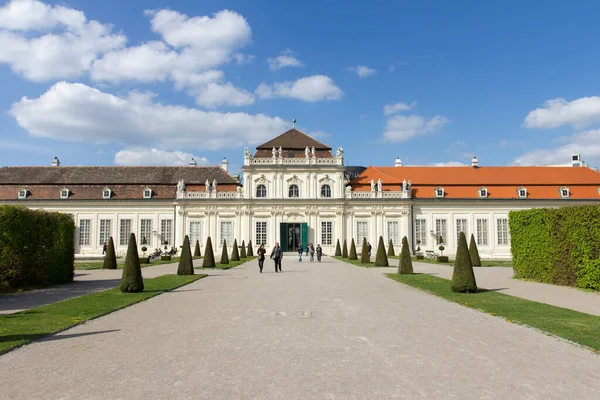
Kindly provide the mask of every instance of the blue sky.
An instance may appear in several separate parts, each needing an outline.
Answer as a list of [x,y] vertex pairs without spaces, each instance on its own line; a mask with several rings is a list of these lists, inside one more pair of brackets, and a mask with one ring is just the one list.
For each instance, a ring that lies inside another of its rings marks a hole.
[[600,83],[597,77],[600,2],[594,1],[454,1],[407,1],[389,2],[305,1],[301,3],[278,1],[64,1],[0,0],[0,144],[4,150],[2,165],[48,165],[56,154],[64,165],[185,165],[193,155],[201,163],[216,166],[225,155],[233,169],[239,169],[245,144],[251,149],[290,128],[294,116],[299,129],[336,148],[343,145],[347,165],[392,165],[398,155],[405,164],[435,165],[468,164],[474,154],[482,165],[566,164],[571,153],[579,153],[592,167],[600,164]]

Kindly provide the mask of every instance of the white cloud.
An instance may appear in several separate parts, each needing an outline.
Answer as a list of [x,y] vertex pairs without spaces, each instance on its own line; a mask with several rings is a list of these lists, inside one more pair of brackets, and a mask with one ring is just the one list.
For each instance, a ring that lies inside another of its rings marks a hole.
[[565,125],[571,125],[576,128],[581,128],[596,122],[600,121],[600,97],[585,97],[569,102],[563,98],[559,98],[546,101],[544,107],[533,110],[525,118],[524,125],[529,128],[554,128]]
[[413,102],[409,104],[405,103],[397,103],[389,104],[384,106],[384,115],[390,115],[395,114],[402,111],[408,111],[412,110],[415,106],[417,102]]
[[265,83],[261,83],[255,92],[260,98],[270,99],[273,98],[294,98],[310,102],[326,100],[337,100],[341,99],[344,93],[338,86],[336,86],[332,79],[323,75],[315,75],[313,76],[301,78],[293,82],[291,81],[278,82],[271,85]]
[[451,167],[462,166],[466,166],[466,164],[462,162],[456,161],[451,161],[447,162],[439,162],[430,164],[433,166],[440,167]]
[[92,20],[88,21],[82,12],[62,6],[49,6],[37,0],[12,0],[0,9],[0,63],[8,64],[12,71],[32,81],[42,81],[54,79],[78,77],[90,69],[93,62],[99,55],[122,47],[127,40],[124,36],[111,33],[112,27]]
[[167,151],[154,148],[136,147],[128,148],[118,151],[115,155],[114,160],[115,165],[139,166],[140,165],[158,165],[181,166],[189,165],[191,158],[195,159],[198,165],[208,165],[209,163],[205,157],[199,157],[187,152],[177,151]]
[[296,53],[289,49],[286,49],[281,52],[281,55],[273,58],[271,57],[266,59],[268,63],[270,69],[274,71],[282,68],[289,67],[302,67],[305,65],[295,57]]
[[119,97],[79,83],[58,82],[40,97],[31,99],[26,97],[13,104],[9,113],[15,118],[18,124],[34,137],[43,137],[66,141],[80,142],[89,141],[99,143],[115,142],[131,147],[155,147],[167,150],[186,148],[200,148],[207,150],[264,142],[285,129],[289,124],[278,117],[271,117],[261,114],[205,112],[194,108],[163,105],[155,101],[152,93],[131,92],[128,96]]
[[572,154],[581,154],[582,159],[590,165],[600,165],[600,130],[590,130],[571,135],[566,137],[559,138],[558,142],[565,143],[557,147],[549,149],[538,149],[525,153],[514,160],[514,164],[525,165],[547,165],[566,164],[570,163],[570,158]]
[[254,96],[245,90],[236,88],[230,83],[221,84],[215,83],[211,83],[201,88],[196,97],[196,103],[208,108],[215,108],[223,105],[238,106],[246,106],[254,103]]
[[308,133],[308,137],[309,136],[316,139],[319,138],[327,138],[331,137],[331,134],[328,133],[323,131],[316,131]]
[[388,118],[386,128],[382,140],[386,142],[405,142],[417,136],[420,136],[435,132],[440,129],[450,121],[447,118],[442,116],[436,116],[427,122],[423,117],[417,115],[403,116],[402,114]]
[[358,65],[355,67],[351,67],[347,68],[348,71],[352,71],[356,73],[360,78],[365,78],[374,75],[377,71],[374,69],[362,65]]

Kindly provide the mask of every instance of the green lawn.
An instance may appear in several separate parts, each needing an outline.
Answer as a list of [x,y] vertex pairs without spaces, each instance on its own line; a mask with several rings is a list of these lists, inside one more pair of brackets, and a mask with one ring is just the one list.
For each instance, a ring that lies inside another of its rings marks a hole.
[[[98,262],[80,263],[75,263],[75,270],[86,270],[103,269],[103,260]],[[180,258],[178,257],[173,257],[170,261],[164,260],[153,260],[148,264],[141,263],[141,268],[147,267],[164,264],[174,263],[178,263]],[[124,258],[117,265],[119,269],[123,269],[124,265]],[[201,257],[193,257],[194,260],[203,258]]]
[[[512,260],[481,260],[482,266],[485,267],[513,267],[513,263]],[[413,262],[421,262],[442,265],[450,266],[452,267],[454,263],[454,259],[449,259],[449,262],[445,263],[446,262],[438,262],[437,259],[431,259],[425,258],[422,260],[417,260],[416,257],[412,257]],[[387,257],[390,259],[399,259],[399,256],[395,256],[393,257]]]
[[9,315],[0,316],[0,354],[43,337],[66,329],[91,319],[96,318],[190,283],[207,275],[201,274],[188,276],[168,275],[144,280],[145,290],[139,293],[121,293],[118,288],[111,289],[98,293],[91,294]]
[[390,278],[400,282],[420,289],[468,307],[476,309],[505,319],[509,322],[526,325],[585,346],[600,352],[600,317],[550,305],[503,294],[499,292],[482,289],[476,294],[462,294],[451,292],[450,280],[440,278],[425,274],[404,275],[392,274],[386,274]]
[[[244,259],[240,259],[240,261],[229,261],[229,264],[222,264],[219,262],[217,262],[215,268],[217,269],[221,269],[225,270],[233,268],[249,261],[255,260],[256,256],[252,256]],[[200,268],[202,267],[198,267],[196,268]]]
[[[361,263],[360,261],[360,257],[356,260],[345,259],[340,256],[333,256],[331,257],[341,261],[359,266],[369,268],[382,268],[377,266],[376,266],[374,262],[374,256],[370,257],[373,261],[368,263]],[[389,267],[398,267],[398,260],[388,259]],[[381,267],[384,268],[388,268],[386,267]]]

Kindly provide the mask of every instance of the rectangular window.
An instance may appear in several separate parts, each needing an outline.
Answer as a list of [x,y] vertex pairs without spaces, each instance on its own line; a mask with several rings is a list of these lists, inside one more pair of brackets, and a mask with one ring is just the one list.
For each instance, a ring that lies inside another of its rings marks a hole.
[[132,220],[130,219],[122,219],[121,221],[120,219],[119,240],[119,245],[122,246],[126,246],[128,245],[128,241],[130,234],[132,231]]
[[426,246],[427,244],[427,231],[426,220],[424,219],[416,219],[415,222],[415,240],[418,246]]
[[165,219],[160,221],[161,225],[160,238],[160,245],[166,245],[173,244],[172,241],[172,220],[170,219]]
[[332,245],[333,241],[332,233],[332,229],[333,223],[330,221],[322,221],[321,224],[321,244],[324,245]]
[[390,240],[391,240],[394,246],[398,245],[400,244],[399,227],[399,221],[387,221],[387,227],[388,245]]
[[255,243],[258,247],[262,244],[267,245],[267,222],[265,221],[257,221],[256,224],[255,229],[256,227],[255,234]]
[[202,221],[190,221],[190,230],[189,234],[190,246],[195,248],[196,241],[198,241],[202,246]]
[[509,238],[508,219],[504,218],[500,219],[497,219],[497,231],[498,245],[509,245]]
[[91,220],[89,219],[83,219],[79,221],[79,245],[82,246],[89,246],[90,244],[90,234]]
[[469,239],[467,231],[467,219],[457,219],[456,222],[456,248],[458,245],[460,234],[461,231],[462,232],[466,235],[465,236],[467,242],[467,246],[469,243]]
[[368,221],[357,221],[356,224],[356,232],[357,236],[356,245],[358,248],[362,248],[363,239],[367,239],[368,242]]
[[[438,244],[439,245],[443,243],[447,243],[448,239],[447,234],[447,220],[445,219],[437,219],[435,220],[435,224],[436,244]],[[444,240],[440,240],[441,237]]]
[[477,233],[477,244],[480,245],[488,245],[488,220],[486,219],[477,219],[476,221]]
[[106,243],[108,243],[110,236],[111,236],[112,220],[108,219],[102,219],[100,220],[99,231],[99,245],[102,246]]
[[140,225],[139,242],[142,246],[151,246],[152,240],[152,219],[141,219],[140,221]]
[[221,221],[220,226],[220,243],[222,247],[224,241],[226,241],[226,243],[230,248],[233,242],[233,221]]

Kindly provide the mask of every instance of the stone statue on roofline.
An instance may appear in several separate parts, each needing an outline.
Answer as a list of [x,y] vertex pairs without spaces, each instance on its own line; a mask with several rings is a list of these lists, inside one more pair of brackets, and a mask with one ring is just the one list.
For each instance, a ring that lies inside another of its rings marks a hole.
[[305,157],[308,158],[309,158],[309,155],[310,151],[308,145],[305,150]]
[[278,152],[279,150],[279,158],[282,158],[283,157],[283,153],[282,148],[280,145]]
[[405,178],[402,183],[402,190],[405,191],[407,190],[407,183]]
[[375,183],[374,179],[371,179],[370,184],[371,182],[371,191],[375,191],[375,187],[376,183]]
[[336,154],[336,158],[339,158],[343,156],[343,153],[344,151],[342,146],[341,146],[339,147],[338,148]]
[[214,179],[212,185],[213,190],[216,192],[217,188],[217,183],[216,179]]
[[274,158],[276,157],[276,153],[277,151],[275,147],[273,147],[272,150],[272,157]]
[[244,153],[244,157],[247,158],[251,157],[251,154],[249,149],[248,146],[245,146]]
[[205,186],[206,193],[207,192],[211,191],[210,190],[210,183],[208,179],[206,179]]
[[378,179],[377,186],[379,192],[383,191],[382,190],[382,180],[380,179]]
[[411,191],[409,190],[411,190],[412,183],[411,185],[411,180],[409,179],[407,186],[407,190]]
[[178,181],[177,186],[177,192],[179,193],[183,193],[185,191],[185,187],[184,180],[182,179]]
[[313,158],[316,157],[316,153],[315,148],[316,147],[312,146],[312,156]]

